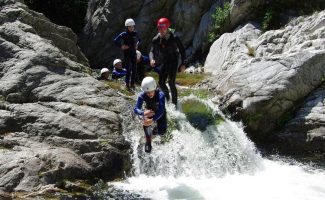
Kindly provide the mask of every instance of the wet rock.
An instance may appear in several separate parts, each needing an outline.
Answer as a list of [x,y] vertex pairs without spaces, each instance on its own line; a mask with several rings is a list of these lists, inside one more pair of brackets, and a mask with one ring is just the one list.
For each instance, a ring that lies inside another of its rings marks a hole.
[[20,1],[1,0],[0,17],[0,134],[0,193],[13,192],[31,192],[49,184],[58,184],[64,179],[91,179],[98,177],[108,180],[123,176],[130,170],[129,144],[122,135],[123,130],[122,126],[123,120],[120,115],[124,108],[129,105],[128,100],[89,75],[91,71],[87,60],[76,44],[77,36],[68,28],[51,23],[44,15],[30,10]]
[[[223,34],[212,46],[204,67],[206,71],[211,72],[213,76],[208,84],[213,91],[223,108],[228,109],[234,117],[241,119],[246,123],[248,131],[256,138],[264,140],[278,131],[293,117],[293,121],[288,124],[288,128],[280,135],[289,137],[285,140],[292,140],[306,146],[315,146],[314,150],[321,149],[322,142],[312,145],[314,141],[323,141],[322,133],[323,127],[323,116],[317,113],[322,108],[318,106],[324,99],[324,95],[317,90],[323,83],[325,71],[325,50],[324,46],[325,42],[324,27],[325,11],[306,17],[300,17],[292,21],[280,30],[274,30],[263,33],[252,23],[238,28],[235,32]],[[306,127],[299,131],[301,136],[294,131],[292,124],[296,127]],[[293,114],[300,106],[302,101],[306,101],[296,115]],[[306,111],[305,107],[309,107],[312,112]]]
[[221,2],[221,1],[204,0],[196,1],[186,0],[179,1],[175,0],[169,1],[151,1],[137,0],[132,2],[124,0],[118,2],[108,1],[90,0],[86,18],[87,23],[81,36],[80,45],[90,61],[91,66],[100,68],[104,66],[111,66],[114,58],[122,56],[122,51],[114,45],[113,40],[117,34],[125,30],[124,21],[128,18],[132,17],[136,23],[136,30],[140,33],[141,41],[140,48],[144,55],[148,54],[152,38],[157,34],[156,27],[156,23],[159,18],[163,16],[169,17],[171,21],[171,27],[176,30],[187,50],[187,54],[190,55],[196,51],[201,50],[202,46],[206,46],[206,40],[209,29],[211,25],[211,14],[214,10],[215,6]]

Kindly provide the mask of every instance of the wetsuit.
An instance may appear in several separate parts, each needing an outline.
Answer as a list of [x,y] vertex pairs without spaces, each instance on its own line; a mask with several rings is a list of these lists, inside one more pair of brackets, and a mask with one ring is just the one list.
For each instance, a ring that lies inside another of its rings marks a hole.
[[150,61],[148,57],[146,56],[141,55],[140,60],[137,64],[137,82],[141,83],[145,76],[146,66],[150,65]]
[[[121,48],[123,43],[123,45],[126,45],[130,47],[124,51],[124,59],[126,70],[127,71],[125,79],[126,85],[128,87],[129,87],[131,83],[131,87],[135,87],[134,86],[136,75],[136,46],[140,43],[140,39],[137,33],[138,32],[132,31],[134,32],[125,31],[127,32],[123,32],[117,36],[114,40],[114,42],[117,46]],[[131,77],[131,82],[130,80]]]
[[[157,123],[157,133],[160,135],[166,134],[165,133],[167,129],[167,121],[165,105],[165,93],[160,90],[156,90],[153,98],[149,98],[144,92],[141,92],[138,97],[134,110],[135,113],[142,116],[144,115],[144,111],[142,109],[143,102],[147,103],[146,104],[146,108],[147,110],[151,110],[155,112],[154,116],[152,117],[153,121]],[[146,142],[150,144],[150,151],[151,149],[151,132],[147,131],[148,130],[146,129],[150,127],[143,126],[145,132],[146,138]]]
[[112,73],[112,79],[118,79],[122,77],[126,76],[127,72],[127,70],[123,69],[119,69],[115,67],[114,68],[114,69]]
[[159,81],[159,85],[162,90],[165,94],[168,101],[170,99],[169,92],[168,88],[166,87],[166,81],[168,77],[168,83],[171,91],[172,101],[176,106],[177,102],[177,91],[175,83],[178,66],[178,59],[179,53],[181,56],[181,64],[185,66],[185,50],[179,38],[169,31],[165,37],[160,37],[159,33],[153,38],[152,42],[152,46],[150,52],[150,59],[156,60],[156,65],[161,67],[160,68]]
[[157,73],[159,74],[160,70],[159,67],[151,67],[150,64],[150,60],[148,56],[141,55],[140,62],[137,63],[137,80],[140,84],[141,83],[143,79],[146,75],[146,71],[150,71],[153,70]]

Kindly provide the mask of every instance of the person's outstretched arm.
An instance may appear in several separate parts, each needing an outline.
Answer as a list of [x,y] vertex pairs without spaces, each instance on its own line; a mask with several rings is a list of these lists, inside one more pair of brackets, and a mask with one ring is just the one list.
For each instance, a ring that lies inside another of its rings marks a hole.
[[122,46],[122,40],[125,33],[126,32],[124,32],[120,33],[117,37],[113,38],[115,39],[113,40],[115,45],[121,48]]
[[154,47],[153,43],[150,49],[149,55],[150,65],[152,67],[154,67],[155,62],[154,53]]
[[155,67],[156,63],[155,62],[156,57],[155,59],[155,54],[157,50],[156,41],[156,37],[154,37],[152,41],[151,47],[149,53],[150,66],[153,67]]

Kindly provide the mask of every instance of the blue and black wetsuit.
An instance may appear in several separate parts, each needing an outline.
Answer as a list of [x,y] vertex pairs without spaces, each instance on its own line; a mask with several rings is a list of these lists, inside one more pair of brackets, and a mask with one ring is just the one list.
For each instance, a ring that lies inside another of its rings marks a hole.
[[[165,105],[165,93],[160,90],[156,90],[153,98],[149,98],[143,91],[139,94],[137,102],[134,109],[134,112],[139,115],[144,115],[144,112],[142,108],[143,102],[145,102],[147,106],[145,106],[147,110],[151,110],[155,112],[155,114],[152,118],[154,122],[157,122],[157,130],[159,135],[163,135],[166,131],[167,127],[167,121]],[[146,135],[147,139],[151,140],[150,136]],[[145,132],[147,135],[146,131]]]
[[127,71],[125,81],[127,86],[129,87],[131,83],[132,88],[134,85],[136,77],[136,46],[140,43],[140,39],[137,32],[132,32],[126,31],[121,33],[114,39],[114,42],[117,46],[121,48],[123,43],[123,45],[126,45],[130,47],[124,51],[124,59],[126,70]]
[[151,54],[156,62],[157,66],[161,66],[160,70],[159,79],[159,85],[161,89],[165,94],[167,99],[170,100],[169,91],[166,85],[167,77],[168,79],[168,83],[171,91],[172,101],[176,106],[177,102],[177,91],[175,83],[177,71],[178,71],[178,61],[179,53],[181,56],[181,64],[185,66],[185,49],[180,40],[180,39],[171,32],[170,32],[164,37],[160,37],[160,34],[158,34],[153,38],[152,42],[152,46],[150,52],[150,56]]
[[115,80],[120,78],[126,76],[127,72],[127,70],[123,69],[119,69],[115,67],[114,68],[114,69],[112,73],[112,79],[113,79]]
[[159,74],[160,70],[159,67],[151,67],[150,64],[150,60],[148,56],[141,55],[140,62],[137,63],[137,80],[140,84],[146,75],[146,71],[150,71],[153,70],[157,73]]

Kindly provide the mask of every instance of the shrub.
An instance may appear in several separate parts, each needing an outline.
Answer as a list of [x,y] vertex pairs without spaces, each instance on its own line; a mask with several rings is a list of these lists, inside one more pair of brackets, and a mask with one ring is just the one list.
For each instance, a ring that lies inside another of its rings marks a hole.
[[272,29],[277,29],[286,24],[287,22],[282,17],[288,15],[294,17],[304,15],[309,15],[316,11],[323,10],[325,9],[325,0],[315,0],[311,1],[301,0],[273,0],[271,1],[267,1],[259,10],[257,14],[257,19],[261,24],[262,31],[266,31]]
[[223,28],[227,21],[229,21],[230,13],[230,4],[231,3],[228,2],[224,3],[223,7],[217,7],[214,14],[212,16],[213,21],[212,30],[208,35],[208,41],[211,43],[217,39],[218,38],[219,38]]
[[263,18],[263,20],[261,24],[263,32],[264,31],[265,31],[269,29],[270,25],[271,22],[274,15],[274,11],[270,9],[268,9],[265,14]]

